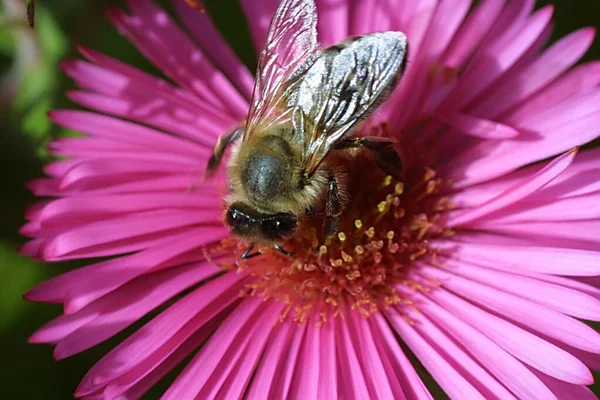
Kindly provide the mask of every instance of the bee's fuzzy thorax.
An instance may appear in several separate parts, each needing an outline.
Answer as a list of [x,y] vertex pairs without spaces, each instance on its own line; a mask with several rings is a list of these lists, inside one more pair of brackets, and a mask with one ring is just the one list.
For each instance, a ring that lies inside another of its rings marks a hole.
[[[267,131],[261,135],[256,135],[246,142],[240,141],[233,146],[228,168],[231,195],[227,199],[228,205],[233,201],[243,201],[253,205],[259,211],[265,213],[289,212],[296,214],[302,213],[322,197],[327,180],[326,172],[319,170],[302,186],[303,174],[301,159],[301,150],[293,140],[288,139],[291,135],[282,134],[277,136]],[[247,172],[252,168],[269,168],[269,163],[260,163],[261,159],[268,155],[281,162],[272,162],[278,173],[277,188],[264,193],[253,188],[248,180],[249,176],[256,181],[264,171],[255,171]]]

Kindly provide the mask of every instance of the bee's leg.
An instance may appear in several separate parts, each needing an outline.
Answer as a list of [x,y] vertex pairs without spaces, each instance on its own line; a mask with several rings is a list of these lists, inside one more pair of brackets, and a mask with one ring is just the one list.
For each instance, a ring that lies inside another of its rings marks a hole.
[[260,252],[255,252],[251,254],[250,253],[254,248],[254,243],[251,243],[249,246],[241,256],[241,259],[246,260],[254,257],[260,255]]
[[214,148],[213,153],[207,164],[205,172],[205,178],[207,179],[213,176],[216,171],[227,148],[230,144],[234,142],[242,136],[244,132],[244,128],[240,128],[230,133],[224,137],[219,137],[219,138]]
[[342,140],[335,148],[339,150],[349,150],[362,148],[366,148],[374,154],[376,162],[383,172],[390,175],[397,180],[402,180],[401,174],[402,168],[401,160],[394,148],[395,141],[391,139],[376,137],[360,137],[358,138],[354,138]]
[[289,252],[284,249],[278,245],[274,245],[273,247],[278,251],[284,255],[290,257],[293,255],[293,252]]
[[328,181],[328,187],[326,207],[326,215],[324,223],[324,240],[334,235],[338,231],[340,220],[340,216],[343,210],[343,205],[340,197],[338,180],[334,173],[330,173]]

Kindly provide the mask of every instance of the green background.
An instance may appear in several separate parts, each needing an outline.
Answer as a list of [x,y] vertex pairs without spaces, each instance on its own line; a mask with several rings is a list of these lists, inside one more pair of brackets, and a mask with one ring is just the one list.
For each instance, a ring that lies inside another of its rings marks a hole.
[[[22,300],[21,295],[35,284],[84,263],[40,264],[16,254],[16,250],[25,240],[16,233],[23,222],[23,210],[35,200],[23,185],[25,181],[41,176],[41,166],[52,158],[45,152],[45,144],[52,138],[73,134],[50,124],[45,117],[48,109],[74,107],[63,95],[65,90],[73,87],[72,83],[62,75],[57,66],[59,59],[76,57],[74,46],[80,44],[96,49],[146,70],[159,74],[125,39],[121,38],[107,21],[102,10],[108,5],[122,5],[120,1],[37,0],[36,29],[32,32],[25,24],[25,18],[8,18],[0,1],[0,76],[6,76],[20,44],[19,38],[27,37],[35,41],[36,61],[23,68],[12,82],[17,86],[16,94],[8,99],[0,96],[0,171],[1,176],[0,217],[0,399],[69,399],[78,383],[90,366],[118,342],[122,337],[116,338],[74,357],[57,363],[53,360],[51,347],[46,345],[28,345],[26,339],[35,329],[61,312],[60,306],[29,303]],[[227,38],[244,61],[253,68],[255,61],[254,54],[241,13],[234,0],[206,0],[207,6]],[[554,38],[560,37],[580,27],[600,25],[600,0],[558,0],[553,2],[556,6]],[[600,43],[597,39],[585,60],[600,59]],[[168,379],[146,397],[155,399],[168,383]],[[538,1],[538,7],[545,5],[550,1]]]

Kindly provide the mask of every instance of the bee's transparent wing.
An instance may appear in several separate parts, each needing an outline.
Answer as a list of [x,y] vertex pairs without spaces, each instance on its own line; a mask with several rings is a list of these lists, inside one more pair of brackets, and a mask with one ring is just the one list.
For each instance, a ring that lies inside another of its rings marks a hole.
[[283,99],[284,86],[298,76],[305,72],[316,59],[318,55],[319,47],[317,40],[317,19],[316,6],[314,0],[283,0],[278,7],[272,20],[259,59],[253,96],[249,113],[244,137],[245,139],[258,128],[262,128],[290,117],[288,110],[277,110]]
[[407,54],[407,43],[406,36],[400,32],[383,32],[352,38],[323,50],[320,56],[302,77],[290,87],[287,101],[294,110],[293,120],[295,129],[301,136],[304,143],[304,170],[307,176],[311,176],[330,150],[359,122],[368,117],[393,88],[404,68]]

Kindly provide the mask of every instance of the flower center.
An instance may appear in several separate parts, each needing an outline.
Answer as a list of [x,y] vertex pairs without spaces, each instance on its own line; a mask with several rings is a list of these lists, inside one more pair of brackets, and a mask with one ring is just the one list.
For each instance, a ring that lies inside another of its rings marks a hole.
[[249,287],[248,294],[278,299],[289,304],[288,312],[295,312],[298,321],[304,321],[309,311],[316,305],[332,309],[335,316],[349,307],[367,316],[385,306],[402,303],[412,305],[410,300],[402,297],[395,288],[401,284],[416,290],[420,285],[408,278],[414,262],[424,256],[435,257],[437,252],[429,243],[431,237],[453,235],[452,231],[444,228],[441,223],[441,213],[452,207],[448,199],[439,194],[443,182],[431,168],[424,168],[405,177],[405,182],[400,182],[384,174],[369,157],[361,154],[342,166],[347,172],[349,177],[346,189],[349,195],[349,202],[341,217],[339,229],[334,237],[323,241],[322,232],[325,215],[317,213],[302,220],[294,238],[287,241],[283,247],[293,253],[291,258],[268,248],[260,249],[262,255],[247,261],[238,259],[247,247],[247,243],[239,243],[236,248],[237,268],[249,270],[256,279]]

